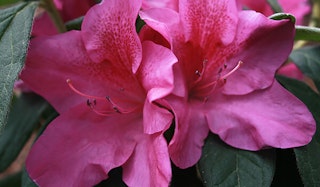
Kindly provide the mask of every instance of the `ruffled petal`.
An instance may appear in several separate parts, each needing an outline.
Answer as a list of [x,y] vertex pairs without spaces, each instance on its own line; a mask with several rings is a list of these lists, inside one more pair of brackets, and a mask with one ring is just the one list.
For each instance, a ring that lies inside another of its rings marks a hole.
[[140,81],[147,92],[147,98],[145,102],[144,112],[144,128],[145,132],[150,134],[161,131],[168,127],[171,124],[173,116],[169,111],[154,104],[160,99],[166,96],[172,92],[174,86],[173,71],[173,65],[177,62],[176,58],[170,50],[162,46],[152,43],[154,42],[146,41],[142,43],[143,47],[143,59],[141,65],[138,70],[137,75]]
[[63,114],[54,120],[34,144],[26,162],[27,171],[31,177],[38,185],[51,187],[64,186],[92,186],[107,178],[107,173],[112,169],[120,166],[124,164],[132,154],[139,140],[135,137],[142,133],[141,125],[142,121],[142,117],[139,113],[128,115],[117,115],[107,118],[96,114],[90,111],[88,107],[78,106]]
[[200,158],[202,152],[202,148],[204,141],[208,134],[209,130],[206,120],[205,115],[202,109],[204,103],[199,102],[195,101],[196,102],[190,101],[188,104],[184,99],[175,97],[171,97],[167,99],[172,108],[175,115],[176,119],[174,134],[170,142],[169,146],[169,150],[170,156],[175,165],[181,168],[187,168],[192,166],[197,163]]
[[303,74],[294,63],[291,63],[287,64],[283,66],[279,69],[278,68],[277,74],[286,76],[294,79],[303,80],[304,76]]
[[149,135],[141,136],[141,139],[137,145],[135,150],[132,156],[123,166],[123,179],[129,187],[130,186],[148,187],[155,186],[168,186],[171,179],[171,168],[167,144],[165,138],[160,134],[155,134],[153,135]]
[[[145,96],[145,92],[131,72],[126,69],[110,63],[93,63],[88,56],[81,39],[80,31],[72,31],[62,34],[49,37],[38,37],[32,40],[29,50],[25,67],[21,74],[21,79],[33,90],[48,100],[55,108],[60,113],[65,111],[80,103],[86,103],[88,98],[81,96],[69,87],[66,80],[70,79],[74,87],[85,94],[104,98],[108,96],[115,102],[125,108],[132,108],[138,104],[143,105]],[[99,101],[105,103],[106,101]]]
[[276,70],[284,63],[292,49],[294,33],[294,24],[289,20],[276,21],[269,19],[262,15],[252,11],[242,11],[240,14],[239,24],[237,35],[233,44],[222,50],[221,55],[225,54],[229,58],[226,63],[228,66],[225,72],[230,72],[236,65],[241,60],[243,63],[240,68],[227,78],[227,83],[225,84],[223,92],[226,94],[237,95],[246,94],[258,89],[264,89],[268,87],[272,84]]
[[141,6],[141,0],[136,0],[129,4],[127,0],[106,0],[108,1],[103,1],[99,4],[91,8],[86,15],[83,21],[82,28],[82,37],[90,57],[94,62],[99,63],[108,61],[122,68],[126,68],[131,71],[136,72],[140,64],[142,55],[141,46],[135,27],[135,23],[138,12]]
[[204,49],[208,49],[214,47],[218,45],[224,45],[228,44],[232,42],[236,33],[237,27],[237,19],[238,12],[237,7],[235,1],[223,0],[217,1],[207,0],[197,1],[183,0],[179,0],[179,11],[184,33],[185,33],[186,41],[191,41],[192,43],[200,45]]
[[215,95],[212,100],[208,99],[206,115],[210,130],[214,133],[219,135],[221,139],[230,145],[238,148],[250,150],[257,150],[268,147],[287,148],[302,146],[307,144],[311,141],[312,137],[315,132],[315,122],[312,115],[304,104],[276,82],[274,82],[271,87],[264,90],[259,90],[243,96],[235,96]]
[[[292,14],[295,16],[296,20],[296,24],[300,25],[304,23],[303,22],[304,16],[310,12],[310,5],[309,5],[307,0],[280,0],[278,1],[283,10],[283,12]],[[269,16],[273,14],[273,12],[270,5],[269,5],[267,1],[263,0],[238,0],[242,6],[256,11],[261,13],[265,15],[265,16]]]
[[151,9],[140,11],[139,15],[141,19],[145,21],[147,24],[149,26],[162,35],[170,44],[170,46],[172,46],[174,41],[172,40],[183,33],[179,24],[179,14],[173,10],[161,8],[153,8],[155,9]]
[[158,1],[160,0],[143,0],[142,5],[142,9],[159,8],[168,8],[172,9],[176,11],[178,11],[179,3],[179,1],[177,0],[164,0]]

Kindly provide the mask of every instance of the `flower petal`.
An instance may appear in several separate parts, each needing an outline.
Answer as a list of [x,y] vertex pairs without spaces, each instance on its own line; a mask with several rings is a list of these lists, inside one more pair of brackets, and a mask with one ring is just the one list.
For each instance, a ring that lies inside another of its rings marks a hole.
[[192,166],[197,163],[200,158],[202,152],[202,148],[204,141],[207,136],[209,131],[206,120],[205,116],[202,109],[204,103],[191,101],[187,104],[184,99],[172,96],[167,99],[172,108],[176,118],[175,128],[173,137],[169,145],[169,153],[171,158],[175,165],[181,168],[187,168]]
[[147,24],[149,26],[153,29],[161,34],[172,46],[173,42],[173,38],[177,35],[181,34],[181,32],[179,26],[179,14],[173,10],[161,8],[153,8],[155,9],[151,9],[140,11],[139,15],[142,20],[144,20]]
[[170,161],[169,157],[167,144],[165,138],[160,134],[155,134],[148,136],[150,135],[141,136],[141,139],[137,145],[135,150],[132,156],[123,166],[124,171],[123,176],[123,180],[130,186],[148,187],[155,186],[168,186],[171,179],[171,170]]
[[171,113],[167,110],[156,105],[157,101],[158,100],[166,96],[172,92],[174,86],[173,69],[173,65],[177,62],[176,58],[170,50],[162,46],[152,43],[154,42],[146,41],[142,43],[143,49],[143,58],[140,66],[138,70],[137,75],[140,81],[147,92],[147,100],[145,101],[144,114],[144,132],[150,134],[161,131],[170,126],[173,117]]
[[146,41],[143,44],[143,59],[140,67],[138,71],[138,76],[143,86],[148,93],[148,100],[151,102],[164,97],[170,93],[173,89],[174,85],[173,86],[174,81],[173,74],[173,64],[177,63],[177,59],[172,52],[168,49],[162,46],[152,43],[154,42]]
[[98,96],[102,98],[108,96],[115,101],[126,108],[130,108],[138,103],[143,104],[145,95],[144,91],[130,70],[123,68],[119,65],[108,63],[93,63],[88,56],[81,39],[80,31],[72,31],[62,34],[49,37],[38,37],[32,40],[30,46],[25,67],[21,74],[21,78],[31,89],[45,98],[52,104],[59,113],[66,111],[70,108],[80,103],[86,103],[88,98],[81,96],[73,91],[66,82],[67,78],[71,80],[75,88],[88,95]]
[[273,85],[265,90],[259,90],[243,96],[232,96],[218,95],[214,96],[214,100],[208,100],[208,105],[206,117],[209,125],[210,130],[214,133],[219,135],[221,139],[232,146],[243,149],[252,150],[258,150],[265,147],[288,148],[302,146],[310,142],[315,131],[315,122],[311,114],[303,103],[283,88],[275,81]]
[[47,128],[33,146],[26,163],[28,173],[39,186],[92,186],[107,178],[107,173],[112,169],[121,166],[126,162],[133,152],[137,142],[136,136],[142,133],[141,125],[142,121],[141,115],[138,113],[124,116],[119,114],[109,118],[98,115],[90,111],[88,107],[78,106],[63,114],[53,121]]
[[142,8],[144,9],[155,8],[168,8],[178,11],[178,5],[179,7],[178,3],[179,4],[178,0],[160,0],[162,1],[156,0],[143,0],[142,4]]
[[222,52],[221,53],[229,56],[226,63],[229,67],[224,71],[229,72],[237,65],[239,61],[243,62],[240,68],[234,73],[227,78],[227,83],[225,84],[223,92],[226,94],[239,95],[249,93],[257,89],[264,89],[268,87],[272,84],[276,70],[284,63],[292,49],[294,33],[294,24],[289,20],[275,21],[269,19],[262,15],[252,11],[241,11],[239,19],[239,27],[235,41]]
[[238,12],[237,7],[235,1],[223,0],[218,1],[206,0],[197,1],[183,0],[179,0],[179,6],[180,18],[183,26],[183,30],[185,34],[186,41],[190,41],[195,44],[199,44],[203,49],[208,49],[221,44],[225,45],[232,42],[236,33],[237,17]]
[[82,26],[82,37],[90,57],[94,62],[98,63],[108,61],[118,66],[122,63],[121,67],[126,68],[134,72],[138,69],[141,61],[141,44],[135,28],[135,23],[138,12],[141,6],[141,0],[130,1],[130,3],[126,0],[105,0],[90,9],[84,19]]

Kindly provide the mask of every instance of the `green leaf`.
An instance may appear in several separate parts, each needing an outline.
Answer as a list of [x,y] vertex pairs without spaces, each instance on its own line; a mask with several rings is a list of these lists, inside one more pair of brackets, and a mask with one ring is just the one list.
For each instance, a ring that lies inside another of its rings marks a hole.
[[277,0],[267,0],[267,1],[271,7],[274,13],[278,13],[283,12],[282,8],[278,2]]
[[73,30],[81,30],[81,26],[84,18],[84,16],[80,16],[82,17],[79,17],[75,19],[71,20],[66,23],[65,24],[66,27],[68,31]]
[[0,2],[0,6],[8,5],[19,2],[21,0],[1,0]]
[[4,129],[3,133],[0,136],[0,172],[4,171],[16,158],[30,137],[33,131],[36,127],[39,121],[41,115],[49,105],[42,98],[32,93],[24,94],[20,97],[15,100],[13,107],[9,114],[8,123]]
[[0,187],[16,187],[21,186],[21,172],[18,172],[18,173],[10,175],[5,178],[0,180]]
[[275,20],[279,20],[288,19],[292,22],[295,23],[296,20],[294,16],[290,14],[286,13],[276,13],[268,17],[271,19]]
[[316,41],[320,41],[320,28],[312,27],[303,26],[299,26],[295,25],[296,29],[295,40],[299,40]]
[[250,187],[268,187],[271,185],[273,177],[275,170],[275,153],[274,149],[260,151],[258,152],[253,152],[237,149],[229,146],[223,142],[215,135],[210,134],[206,140],[203,150],[201,158],[198,164],[201,176],[203,180],[205,186],[209,187],[220,186],[227,186]]
[[35,184],[29,176],[25,168],[24,168],[22,172],[21,181],[21,187],[37,187],[39,186]]
[[294,149],[295,155],[296,155],[297,165],[299,169],[301,176],[303,182],[305,186],[320,186],[320,158],[319,160],[320,152],[320,106],[320,96],[305,84],[299,81],[292,79],[284,77],[277,77],[278,81],[303,102],[304,102],[313,115],[316,121],[317,125],[317,130],[311,142],[306,146]]
[[8,8],[0,10],[0,102],[0,134],[6,122],[9,109],[10,102],[12,97],[13,86],[18,74],[22,68],[24,63],[29,40],[30,33],[34,12],[36,8],[38,3],[34,2],[28,3],[21,3],[13,7]]
[[319,91],[320,89],[320,46],[310,46],[302,48],[296,50],[291,53],[290,58],[299,68],[305,75],[311,78],[314,82]]

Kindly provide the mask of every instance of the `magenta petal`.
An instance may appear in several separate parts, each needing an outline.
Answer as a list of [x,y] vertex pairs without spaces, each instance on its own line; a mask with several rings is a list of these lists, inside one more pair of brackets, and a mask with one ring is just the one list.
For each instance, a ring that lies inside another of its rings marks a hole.
[[207,136],[209,131],[206,120],[205,116],[202,109],[204,103],[200,102],[186,103],[182,98],[172,97],[168,99],[171,106],[176,117],[176,121],[175,126],[174,135],[169,145],[169,150],[170,156],[175,165],[181,168],[187,168],[192,166],[197,163],[200,158],[202,152],[202,148],[204,141]]
[[109,63],[93,63],[88,56],[81,39],[80,31],[74,31],[50,37],[38,37],[32,40],[28,53],[27,60],[25,67],[21,74],[21,78],[31,89],[45,98],[55,107],[59,113],[63,112],[76,105],[81,103],[85,104],[88,98],[81,96],[73,91],[68,85],[66,80],[70,79],[75,88],[86,94],[104,98],[108,96],[122,106],[131,105],[130,107],[138,103],[143,104],[145,95],[143,90],[132,74],[131,71]]
[[286,76],[292,78],[300,80],[303,80],[304,76],[303,74],[294,63],[291,63],[287,64],[281,67],[277,72],[277,74]]
[[232,70],[240,60],[243,63],[240,68],[234,73],[227,78],[227,82],[222,91],[226,94],[238,95],[250,93],[252,91],[258,89],[263,89],[268,87],[272,84],[276,70],[284,63],[292,49],[294,33],[294,24],[289,20],[276,21],[269,19],[262,15],[252,11],[241,11],[239,19],[239,26],[236,38],[232,45],[226,48],[224,53],[234,55],[227,61],[228,67],[226,73]]
[[53,121],[47,128],[33,146],[26,163],[28,173],[39,186],[50,186],[54,187],[61,186],[92,186],[107,178],[107,173],[112,169],[123,165],[128,159],[133,152],[138,140],[136,136],[140,134],[142,120],[140,114],[124,115],[116,115],[113,117],[107,118],[96,114],[89,109],[89,107],[78,106],[63,114]]
[[109,0],[107,1],[103,1],[90,9],[84,19],[82,26],[82,35],[85,46],[92,60],[98,63],[108,61],[112,63],[123,64],[121,66],[131,70],[134,72],[138,69],[141,61],[141,44],[135,28],[135,21],[139,10],[141,6],[141,0],[137,0],[129,4],[126,0]]
[[168,8],[172,9],[176,11],[178,11],[179,7],[179,1],[177,0],[143,0],[142,4],[142,8],[144,9],[155,8]]
[[173,37],[182,33],[179,24],[179,14],[173,10],[161,8],[153,8],[155,9],[151,9],[140,11],[139,15],[142,20],[144,20],[147,24],[149,26],[159,33],[172,45],[173,41]]
[[165,129],[171,124],[173,116],[169,111],[154,104],[157,100],[162,98],[166,96],[172,92],[174,86],[173,71],[173,65],[177,62],[176,58],[170,50],[166,48],[149,41],[145,41],[142,45],[143,45],[143,58],[140,66],[137,73],[141,83],[147,92],[147,98],[145,102],[143,111],[144,115],[144,132],[150,134],[161,131]]
[[148,187],[159,186],[168,186],[171,179],[171,167],[170,162],[166,140],[164,138],[161,134],[155,134],[148,136],[150,135],[141,136],[141,140],[137,145],[135,150],[132,156],[123,166],[123,180],[130,186]]
[[154,44],[155,43],[146,40],[143,44],[143,58],[140,67],[138,71],[138,76],[143,86],[147,92],[147,99],[151,102],[164,97],[170,93],[173,89],[174,85],[173,86],[174,81],[173,74],[173,64],[177,63],[177,59],[172,52],[168,49],[162,46]]
[[259,90],[243,96],[229,96],[217,95],[212,101],[207,103],[208,105],[206,117],[209,125],[210,130],[214,133],[219,135],[221,139],[232,146],[243,149],[252,150],[258,150],[265,147],[288,148],[302,146],[307,144],[311,141],[312,137],[315,132],[315,122],[312,115],[303,103],[283,88],[275,81],[273,85],[265,90]]
[[193,43],[198,44],[204,49],[212,48],[220,44],[228,44],[233,41],[236,32],[237,20],[237,7],[235,1],[223,0],[218,1],[206,0],[201,1],[179,0],[179,6],[180,18],[182,23],[185,35],[187,41],[191,41]]

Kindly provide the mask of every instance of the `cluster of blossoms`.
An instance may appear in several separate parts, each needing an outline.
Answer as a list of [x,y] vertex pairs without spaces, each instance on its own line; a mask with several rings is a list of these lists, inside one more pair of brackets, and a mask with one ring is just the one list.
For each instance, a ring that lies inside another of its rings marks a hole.
[[[282,87],[274,78],[275,73],[287,58],[293,46],[294,24],[289,20],[274,21],[255,11],[242,11],[238,2],[233,0],[169,1],[157,5],[157,1],[125,0],[105,0],[90,8],[83,20],[81,31],[71,31],[50,36],[37,36],[31,41],[25,67],[20,77],[30,88],[50,102],[60,115],[47,128],[33,146],[26,163],[28,172],[32,179],[41,186],[92,186],[107,178],[109,170],[119,167],[123,167],[123,180],[129,186],[168,186],[171,178],[171,161],[180,168],[186,168],[196,164],[200,157],[203,144],[209,132],[216,134],[225,142],[234,147],[249,150],[257,150],[270,147],[285,148],[301,146],[310,142],[315,130],[315,121],[305,105]],[[138,34],[134,25],[138,15],[147,23]],[[171,126],[174,130],[173,138],[165,139],[164,134]]]

